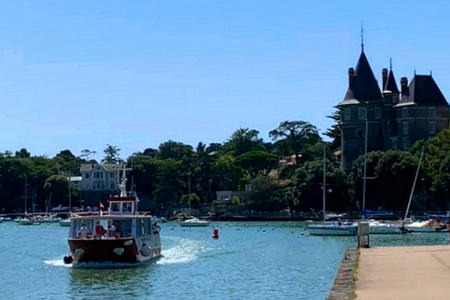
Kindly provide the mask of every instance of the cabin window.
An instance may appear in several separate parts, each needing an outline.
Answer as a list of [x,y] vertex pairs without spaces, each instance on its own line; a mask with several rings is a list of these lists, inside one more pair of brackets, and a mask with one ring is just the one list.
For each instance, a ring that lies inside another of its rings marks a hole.
[[144,235],[151,235],[151,220],[152,219],[148,218],[142,221],[144,221]]
[[133,206],[131,202],[125,202],[127,203],[123,203],[123,212],[126,213],[131,213],[132,211],[132,206]]
[[142,219],[136,219],[136,235],[138,236],[142,236],[144,233],[144,223]]
[[434,121],[432,121],[428,123],[429,127],[428,125],[429,129],[429,134],[434,134],[432,135],[436,134],[436,123]]
[[359,108],[358,112],[359,116],[359,120],[365,120],[366,118],[366,109],[364,108]]
[[91,234],[93,234],[94,230],[94,224],[93,220],[84,220],[82,221],[74,221],[72,224],[72,230],[71,237],[74,238],[78,238],[79,236],[79,232],[81,228],[81,227],[86,226]]
[[120,203],[118,203],[112,202],[110,205],[111,212],[114,213],[119,213],[120,211]]

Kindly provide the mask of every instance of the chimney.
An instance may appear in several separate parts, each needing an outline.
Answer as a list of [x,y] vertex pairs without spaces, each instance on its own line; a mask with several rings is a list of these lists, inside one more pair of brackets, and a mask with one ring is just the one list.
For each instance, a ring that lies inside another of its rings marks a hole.
[[406,95],[408,90],[408,81],[406,77],[402,77],[401,80],[401,93],[402,95]]
[[388,72],[387,68],[383,68],[382,71],[382,90],[384,91],[386,86],[388,74]]
[[354,68],[349,68],[348,71],[349,87],[350,89],[351,87],[355,77],[354,72],[355,74]]

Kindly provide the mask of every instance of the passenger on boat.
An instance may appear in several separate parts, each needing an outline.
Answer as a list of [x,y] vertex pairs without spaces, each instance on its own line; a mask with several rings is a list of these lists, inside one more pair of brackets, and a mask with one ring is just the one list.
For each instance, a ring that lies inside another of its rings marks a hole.
[[108,229],[108,234],[109,238],[116,238],[120,237],[120,233],[114,224],[111,224]]
[[88,238],[90,236],[90,232],[86,225],[83,223],[82,223],[78,233],[78,237],[81,238]]
[[106,232],[106,231],[102,225],[101,225],[99,221],[96,222],[95,230],[95,234],[96,238],[101,238]]

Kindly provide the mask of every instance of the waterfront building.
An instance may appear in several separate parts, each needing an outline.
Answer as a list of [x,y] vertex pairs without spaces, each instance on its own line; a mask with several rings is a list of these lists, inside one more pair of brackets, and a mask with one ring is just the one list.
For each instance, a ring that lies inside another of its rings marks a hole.
[[373,73],[363,48],[356,66],[356,68],[348,68],[348,87],[344,98],[338,105],[341,122],[341,145],[342,149],[341,166],[344,170],[349,171],[354,160],[365,152],[365,136],[367,127],[367,151],[385,151],[391,149],[407,150],[415,141],[436,135],[439,131],[449,127],[449,104],[431,75],[420,75],[414,74],[410,84],[405,76],[400,79],[400,90],[398,89],[392,68],[392,62],[389,71],[386,67],[382,69],[382,83],[381,90]]
[[115,194],[119,189],[120,171],[124,169],[124,164],[82,164],[80,168],[81,177],[81,181],[79,184],[82,194],[82,198],[87,202],[86,205],[95,205],[100,201],[106,201],[111,194]]

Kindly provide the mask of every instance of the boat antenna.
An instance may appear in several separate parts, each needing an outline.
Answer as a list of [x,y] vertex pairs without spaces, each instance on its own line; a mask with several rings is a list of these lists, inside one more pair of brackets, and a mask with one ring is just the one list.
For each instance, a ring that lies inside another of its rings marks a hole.
[[419,172],[422,160],[424,155],[425,149],[425,144],[422,149],[421,155],[419,161],[416,171],[415,177],[413,183],[407,207],[404,217],[403,222],[403,224],[405,224],[407,216],[408,216],[410,207],[414,193],[415,188]]

